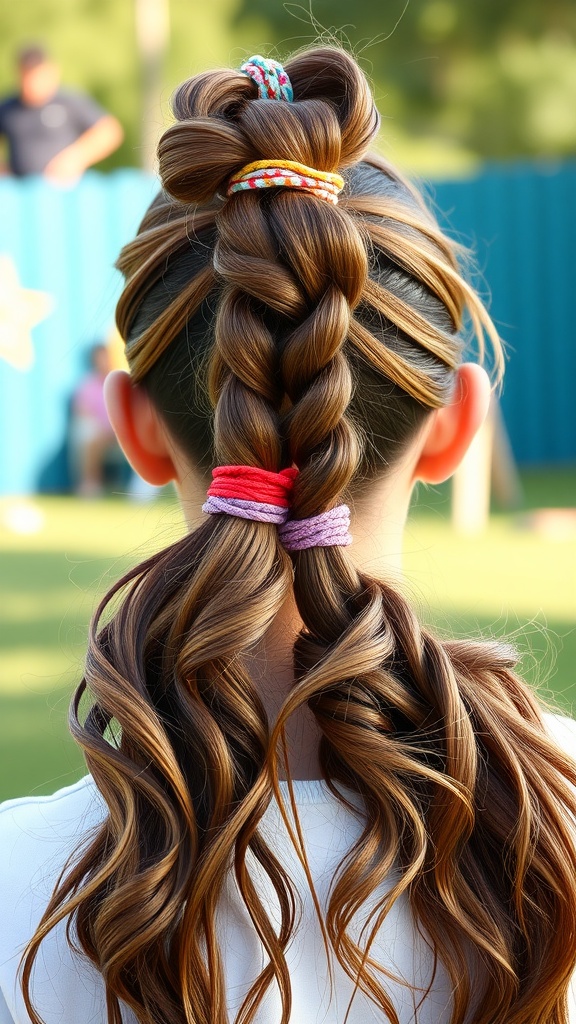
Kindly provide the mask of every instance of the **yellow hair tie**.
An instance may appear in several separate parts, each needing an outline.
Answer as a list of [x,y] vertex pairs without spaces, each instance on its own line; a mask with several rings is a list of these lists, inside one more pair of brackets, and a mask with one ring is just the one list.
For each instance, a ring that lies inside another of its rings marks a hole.
[[334,204],[338,202],[338,195],[344,187],[344,180],[339,174],[317,170],[299,162],[287,160],[258,160],[243,166],[230,180],[227,191],[228,196],[238,191],[269,187],[297,187],[302,188]]

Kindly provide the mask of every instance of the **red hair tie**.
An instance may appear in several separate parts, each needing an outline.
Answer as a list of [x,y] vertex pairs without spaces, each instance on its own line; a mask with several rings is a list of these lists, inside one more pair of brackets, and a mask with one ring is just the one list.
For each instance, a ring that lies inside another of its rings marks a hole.
[[277,472],[267,471],[257,467],[239,466],[220,466],[212,470],[213,479],[208,492],[208,497],[203,507],[203,511],[210,514],[222,513],[251,520],[279,524],[284,523],[289,516],[290,494],[298,469],[288,468]]
[[241,466],[219,466],[212,470],[212,482],[208,491],[208,496],[234,498],[277,505],[288,508],[290,504],[290,494],[298,471],[294,468],[283,469],[279,472],[268,471],[257,467]]

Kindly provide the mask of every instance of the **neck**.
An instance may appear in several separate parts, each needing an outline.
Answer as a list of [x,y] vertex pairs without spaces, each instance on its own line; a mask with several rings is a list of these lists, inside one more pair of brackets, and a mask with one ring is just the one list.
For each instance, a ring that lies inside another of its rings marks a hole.
[[[251,651],[247,661],[248,670],[257,687],[271,726],[276,720],[280,709],[294,685],[293,646],[303,623],[291,592],[271,626],[258,645]],[[408,505],[391,509],[391,503],[387,502],[385,507],[372,505],[353,520],[352,527],[354,542],[349,550],[356,567],[372,575],[387,579],[399,585],[402,579],[401,565],[402,537]],[[286,727],[289,772],[293,779],[320,779],[322,774],[318,754],[321,732],[312,711],[305,704],[291,716]]]
[[[372,486],[368,497],[355,503],[350,527],[354,540],[348,551],[357,568],[373,576],[388,579],[397,584],[401,582],[401,558],[403,533],[409,504],[413,478],[410,472],[388,474],[386,480]],[[266,633],[245,658],[248,670],[258,690],[271,727],[275,723],[280,709],[294,685],[293,646],[303,624],[292,593],[290,593]],[[291,716],[286,727],[289,772],[293,779],[318,779],[322,776],[318,754],[321,734],[313,714],[305,704]],[[204,520],[200,510],[206,494],[206,484],[189,473],[181,476],[182,483],[177,486],[189,528],[194,529]]]

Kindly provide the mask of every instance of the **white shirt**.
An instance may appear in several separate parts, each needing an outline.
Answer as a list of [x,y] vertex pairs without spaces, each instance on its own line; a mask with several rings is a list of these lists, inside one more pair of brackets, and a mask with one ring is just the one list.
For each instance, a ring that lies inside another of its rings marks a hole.
[[[10,800],[0,806],[0,1024],[30,1024],[16,976],[22,949],[33,933],[64,864],[83,836],[101,822],[107,809],[90,775],[50,796]],[[262,820],[260,830],[293,879],[302,898],[302,919],[287,953],[293,996],[292,1024],[342,1024],[354,986],[334,958],[334,988],[331,997],[322,937],[304,874],[288,836],[277,805],[273,800]],[[402,1024],[449,1024],[451,1004],[450,980],[439,964],[430,992],[415,1013],[419,1001],[432,976],[432,954],[414,926],[407,898],[402,898],[393,906],[377,936],[371,955],[393,974],[420,988],[420,994],[395,981],[384,982]],[[33,978],[33,1002],[46,1024],[106,1024],[104,986],[99,974],[86,959],[71,951],[61,924],[42,943]],[[361,800],[355,795],[356,814],[347,809],[332,795],[324,782],[296,781],[294,788],[309,864],[321,905],[326,906],[330,883],[341,860],[360,835],[362,825]],[[230,875],[216,919],[224,961],[229,1019],[233,1021],[246,993],[267,960]],[[366,997],[357,992],[348,1019],[349,1024],[383,1023],[387,1018]],[[576,757],[576,721],[547,715],[550,731],[569,754]],[[278,914],[277,901],[269,882],[253,858],[247,864],[273,921]],[[256,1019],[259,1024],[273,1024],[280,1019],[279,991],[272,985]],[[576,1024],[576,979],[568,1015],[571,1024]],[[126,1024],[134,1024],[134,1015],[124,1006],[122,1015]],[[374,899],[395,881],[392,875]],[[352,928],[357,934],[363,921],[355,920]]]

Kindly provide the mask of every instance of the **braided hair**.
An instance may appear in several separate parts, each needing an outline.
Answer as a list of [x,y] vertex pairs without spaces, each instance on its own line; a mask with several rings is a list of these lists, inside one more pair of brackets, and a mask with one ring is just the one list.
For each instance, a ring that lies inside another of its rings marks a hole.
[[[274,523],[212,514],[197,529],[126,574],[105,598],[92,624],[85,674],[73,703],[72,728],[109,810],[99,832],[63,875],[29,948],[23,969],[28,1012],[38,1024],[27,987],[41,940],[61,918],[73,920],[79,945],[105,978],[109,1024],[121,1024],[120,1002],[130,1006],[140,1024],[213,1024],[227,1020],[224,974],[214,915],[231,864],[243,900],[268,959],[236,1019],[249,1024],[273,980],[282,998],[282,1024],[290,1021],[290,979],[285,954],[296,925],[297,894],[257,826],[278,785],[278,758],[288,717],[306,703],[319,724],[321,772],[341,800],[340,782],[363,796],[365,828],[336,875],[321,926],[341,966],[393,1024],[399,1024],[383,972],[370,956],[370,943],[395,900],[403,893],[454,987],[451,1024],[489,1024],[567,1024],[566,989],[576,957],[576,855],[565,828],[566,813],[575,814],[574,769],[545,733],[540,705],[515,671],[511,649],[494,642],[441,640],[425,627],[394,584],[357,569],[348,548],[328,546],[286,552]],[[297,466],[290,513],[301,520],[361,498],[370,481],[385,475],[406,450],[432,410],[450,403],[464,344],[463,317],[491,341],[498,371],[502,361],[499,340],[478,297],[459,273],[456,247],[443,234],[415,191],[388,162],[368,151],[380,123],[367,82],[355,60],[341,49],[320,47],[300,53],[284,63],[294,100],[264,98],[254,76],[229,69],[199,73],[177,89],[174,121],[158,145],[162,190],[117,262],[127,282],[116,312],[134,382],[145,388],[178,447],[201,473],[224,463],[275,472]],[[292,592],[304,625],[294,646],[295,683],[275,723],[269,723],[246,657]],[[248,188],[226,197],[228,182],[248,164],[272,159],[296,162],[345,179],[337,205],[297,188]],[[249,850],[267,874],[279,900],[280,924],[272,925],[245,864]],[[375,904],[359,942],[349,923],[396,865],[399,878]]]

